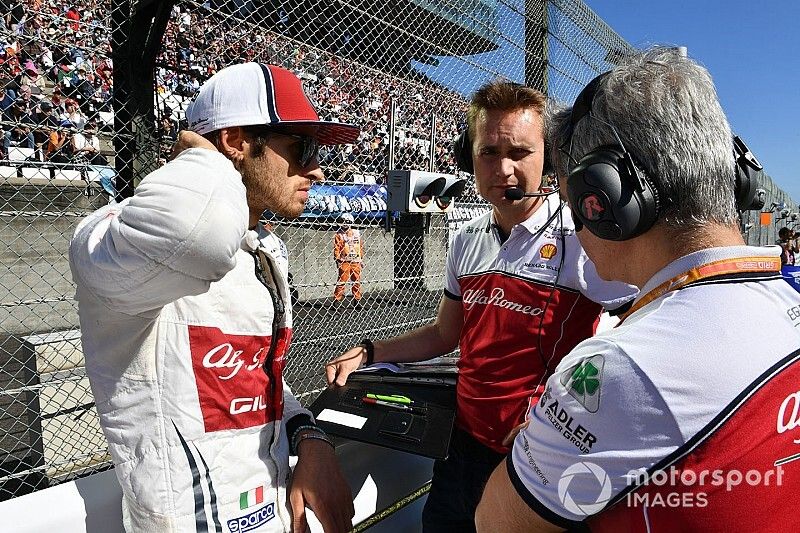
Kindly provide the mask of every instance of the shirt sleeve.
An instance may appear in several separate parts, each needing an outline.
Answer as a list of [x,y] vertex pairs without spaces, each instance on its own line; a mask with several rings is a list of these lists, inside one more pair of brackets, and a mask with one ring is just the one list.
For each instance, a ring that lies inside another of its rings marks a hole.
[[444,292],[445,296],[457,301],[461,301],[461,292],[458,277],[457,260],[459,256],[462,242],[461,233],[459,230],[453,237],[450,242],[446,259],[445,285]]
[[614,343],[595,337],[578,345],[560,364],[547,383],[545,392],[529,414],[530,425],[518,434],[506,464],[513,485],[522,498],[538,514],[552,523],[568,528],[599,512],[637,478],[635,473],[650,467],[684,443],[683,437],[666,404],[646,375]]
[[171,162],[147,176],[138,187],[134,196],[120,203],[99,209],[80,223],[70,244],[70,263],[79,291],[88,290],[105,305],[116,311],[133,315],[151,312],[181,297],[205,292],[211,283],[220,279],[235,266],[235,257],[247,228],[249,215],[241,177],[230,162],[219,153],[203,149],[189,149]]
[[313,415],[310,410],[303,407],[295,397],[289,385],[284,380],[283,387],[284,409],[283,419],[288,421],[299,415],[305,415],[301,420],[307,418],[312,424],[315,423]]
[[334,243],[333,254],[335,261],[339,261],[342,255],[343,241],[339,232],[334,233]]

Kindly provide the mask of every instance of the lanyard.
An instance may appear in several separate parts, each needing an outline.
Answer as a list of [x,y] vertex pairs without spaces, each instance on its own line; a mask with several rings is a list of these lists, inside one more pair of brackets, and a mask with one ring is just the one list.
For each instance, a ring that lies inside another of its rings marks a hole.
[[646,294],[621,316],[620,324],[629,316],[641,308],[669,292],[680,289],[689,284],[708,278],[723,275],[739,273],[779,272],[781,267],[779,258],[755,256],[720,260],[698,266],[687,271],[666,281]]

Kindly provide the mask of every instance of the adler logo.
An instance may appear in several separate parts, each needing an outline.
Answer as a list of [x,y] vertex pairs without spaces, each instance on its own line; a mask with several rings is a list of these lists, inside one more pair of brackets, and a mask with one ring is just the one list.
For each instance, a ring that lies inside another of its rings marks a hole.
[[462,296],[462,300],[465,306],[465,310],[472,310],[475,305],[491,305],[516,312],[532,316],[537,316],[542,313],[542,309],[534,306],[522,304],[506,299],[504,290],[499,287],[494,287],[488,295],[484,289],[474,290],[466,290]]

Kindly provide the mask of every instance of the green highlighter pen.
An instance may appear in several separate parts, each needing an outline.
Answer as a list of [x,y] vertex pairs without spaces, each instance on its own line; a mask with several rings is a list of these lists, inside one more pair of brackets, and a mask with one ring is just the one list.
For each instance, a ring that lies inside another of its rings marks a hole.
[[408,405],[414,402],[408,397],[400,395],[384,395],[368,393],[366,396],[371,399],[381,400],[382,401]]

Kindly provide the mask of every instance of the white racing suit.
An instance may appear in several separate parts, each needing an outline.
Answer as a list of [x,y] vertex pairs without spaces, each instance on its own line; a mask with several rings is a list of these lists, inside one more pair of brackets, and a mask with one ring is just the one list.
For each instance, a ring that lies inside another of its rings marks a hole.
[[289,447],[281,422],[297,415],[310,422],[310,413],[301,407],[281,378],[292,329],[285,245],[267,230],[247,231],[248,211],[241,176],[219,152],[192,148],[146,177],[129,200],[101,208],[79,224],[70,247],[70,261],[77,293],[86,367],[102,426],[123,492],[123,518],[127,531],[289,531],[291,523],[286,503]]

